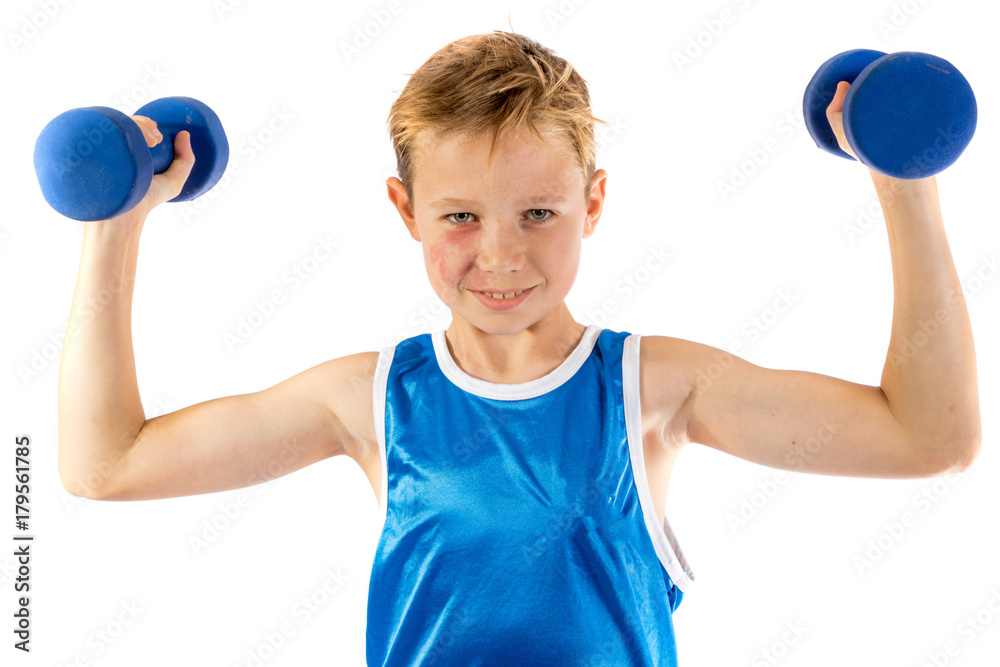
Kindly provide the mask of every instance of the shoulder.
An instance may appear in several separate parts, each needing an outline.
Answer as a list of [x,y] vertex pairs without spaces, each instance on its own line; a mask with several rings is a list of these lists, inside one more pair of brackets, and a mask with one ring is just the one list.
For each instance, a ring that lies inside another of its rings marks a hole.
[[300,374],[302,385],[301,389],[311,392],[316,399],[321,401],[332,418],[338,439],[343,444],[343,452],[355,460],[362,458],[376,438],[373,421],[373,385],[380,354],[378,351],[366,351],[337,358],[321,363]]
[[640,358],[643,369],[648,367],[655,372],[670,372],[684,377],[693,387],[698,381],[705,382],[730,367],[737,357],[716,347],[679,338],[656,335],[642,335],[640,346]]
[[665,442],[677,447],[687,444],[687,427],[695,392],[699,385],[711,381],[731,365],[733,356],[714,347],[674,337],[655,335],[642,335],[640,341],[640,393],[644,420],[661,430]]

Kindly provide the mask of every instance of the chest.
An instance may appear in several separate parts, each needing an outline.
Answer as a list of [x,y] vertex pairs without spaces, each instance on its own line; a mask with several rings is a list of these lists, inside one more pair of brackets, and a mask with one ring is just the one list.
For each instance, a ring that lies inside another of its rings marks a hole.
[[[643,459],[645,474],[656,511],[659,525],[663,523],[665,510],[665,501],[673,468],[679,451],[669,446],[662,437],[662,422],[658,415],[660,411],[651,398],[640,396],[641,408],[641,424]],[[377,503],[381,501],[382,476],[383,472],[378,443],[374,436],[375,432],[372,425],[370,440],[362,450],[363,454],[355,459],[368,479]],[[457,438],[449,450],[456,463],[472,459],[488,446],[486,440],[473,431],[468,438]],[[368,416],[369,423],[372,424],[373,414]]]

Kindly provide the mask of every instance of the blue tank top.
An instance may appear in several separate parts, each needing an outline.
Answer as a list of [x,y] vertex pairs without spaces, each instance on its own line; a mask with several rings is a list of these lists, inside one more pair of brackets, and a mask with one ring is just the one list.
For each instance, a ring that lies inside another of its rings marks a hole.
[[672,616],[694,577],[667,521],[659,526],[643,463],[639,393],[639,336],[590,326],[568,359],[546,376],[520,384],[496,384],[467,375],[453,360],[442,330],[413,337],[381,350],[372,390],[382,466],[380,510],[384,518],[371,573],[367,613],[366,652],[368,665],[664,666],[677,664]]

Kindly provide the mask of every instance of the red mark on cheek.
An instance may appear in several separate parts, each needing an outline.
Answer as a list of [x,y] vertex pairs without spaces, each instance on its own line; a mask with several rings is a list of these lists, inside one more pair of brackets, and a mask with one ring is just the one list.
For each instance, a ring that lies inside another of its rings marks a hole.
[[458,232],[445,233],[440,240],[436,240],[428,249],[428,260],[429,266],[433,267],[439,280],[448,286],[457,286],[463,277],[472,266],[472,239],[469,235]]

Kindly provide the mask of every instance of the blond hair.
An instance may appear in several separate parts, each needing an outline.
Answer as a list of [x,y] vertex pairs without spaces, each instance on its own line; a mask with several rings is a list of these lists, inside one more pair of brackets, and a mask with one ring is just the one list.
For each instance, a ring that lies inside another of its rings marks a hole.
[[570,63],[536,41],[521,34],[499,31],[469,36],[453,41],[436,52],[412,74],[391,108],[387,123],[396,156],[398,177],[404,183],[409,200],[413,202],[414,157],[419,137],[473,136],[489,131],[492,136],[488,160],[491,167],[496,147],[508,137],[527,129],[547,145],[539,126],[548,134],[562,135],[571,143],[584,177],[585,199],[589,193],[589,185],[596,168],[596,143],[594,137],[594,122],[609,124],[592,115],[586,82]]

